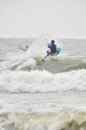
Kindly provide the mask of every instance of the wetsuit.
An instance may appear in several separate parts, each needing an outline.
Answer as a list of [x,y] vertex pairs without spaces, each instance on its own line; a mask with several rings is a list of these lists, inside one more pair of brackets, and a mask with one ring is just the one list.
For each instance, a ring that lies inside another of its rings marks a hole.
[[50,48],[50,50],[49,54],[53,54],[56,53],[56,44],[55,44],[51,43],[53,44],[48,44],[48,48]]

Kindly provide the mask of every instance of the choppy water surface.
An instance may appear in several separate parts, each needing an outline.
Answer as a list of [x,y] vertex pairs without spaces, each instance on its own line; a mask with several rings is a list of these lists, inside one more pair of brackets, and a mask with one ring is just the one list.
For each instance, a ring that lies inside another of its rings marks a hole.
[[[30,39],[0,39],[0,130],[85,130],[86,128],[86,40],[74,39],[58,39],[57,45],[62,48],[62,52],[57,56],[52,57],[48,57],[45,62],[42,62],[42,58],[46,55],[47,45],[47,41],[44,37],[40,37],[36,40]],[[28,48],[26,52],[26,45],[28,45]]]

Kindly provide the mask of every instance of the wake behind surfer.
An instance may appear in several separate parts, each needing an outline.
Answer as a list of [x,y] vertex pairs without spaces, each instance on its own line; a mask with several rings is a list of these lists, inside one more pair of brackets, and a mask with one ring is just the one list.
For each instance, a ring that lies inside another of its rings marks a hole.
[[24,46],[26,47],[24,48],[20,45],[19,44],[19,49],[21,49],[23,51],[27,51],[28,49],[28,45]]

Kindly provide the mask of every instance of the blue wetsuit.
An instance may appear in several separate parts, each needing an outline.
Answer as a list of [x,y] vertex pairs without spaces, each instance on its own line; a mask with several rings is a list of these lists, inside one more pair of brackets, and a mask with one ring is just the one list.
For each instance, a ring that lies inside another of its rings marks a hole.
[[52,54],[56,53],[56,48],[57,48],[56,44],[51,43],[53,44],[48,44],[48,48],[50,48],[50,54]]

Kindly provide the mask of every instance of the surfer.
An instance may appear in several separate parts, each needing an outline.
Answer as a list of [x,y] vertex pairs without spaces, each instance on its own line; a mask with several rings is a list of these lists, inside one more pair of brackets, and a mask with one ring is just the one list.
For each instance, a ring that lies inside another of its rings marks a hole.
[[51,55],[56,53],[58,51],[56,49],[57,47],[54,40],[51,40],[51,43],[49,44],[48,45],[49,50],[47,51],[47,55]]
[[46,58],[50,55],[52,56],[57,55],[61,52],[61,48],[60,47],[56,47],[58,46],[56,45],[54,40],[51,40],[51,43],[49,44],[48,45],[49,50],[47,50],[47,55],[41,60],[44,62]]
[[48,58],[47,57],[47,56],[56,54],[57,52],[57,44],[56,46],[54,39],[53,41],[52,39],[50,44],[48,44],[48,48],[50,49],[47,50],[47,54],[42,60],[44,63],[44,59]]

